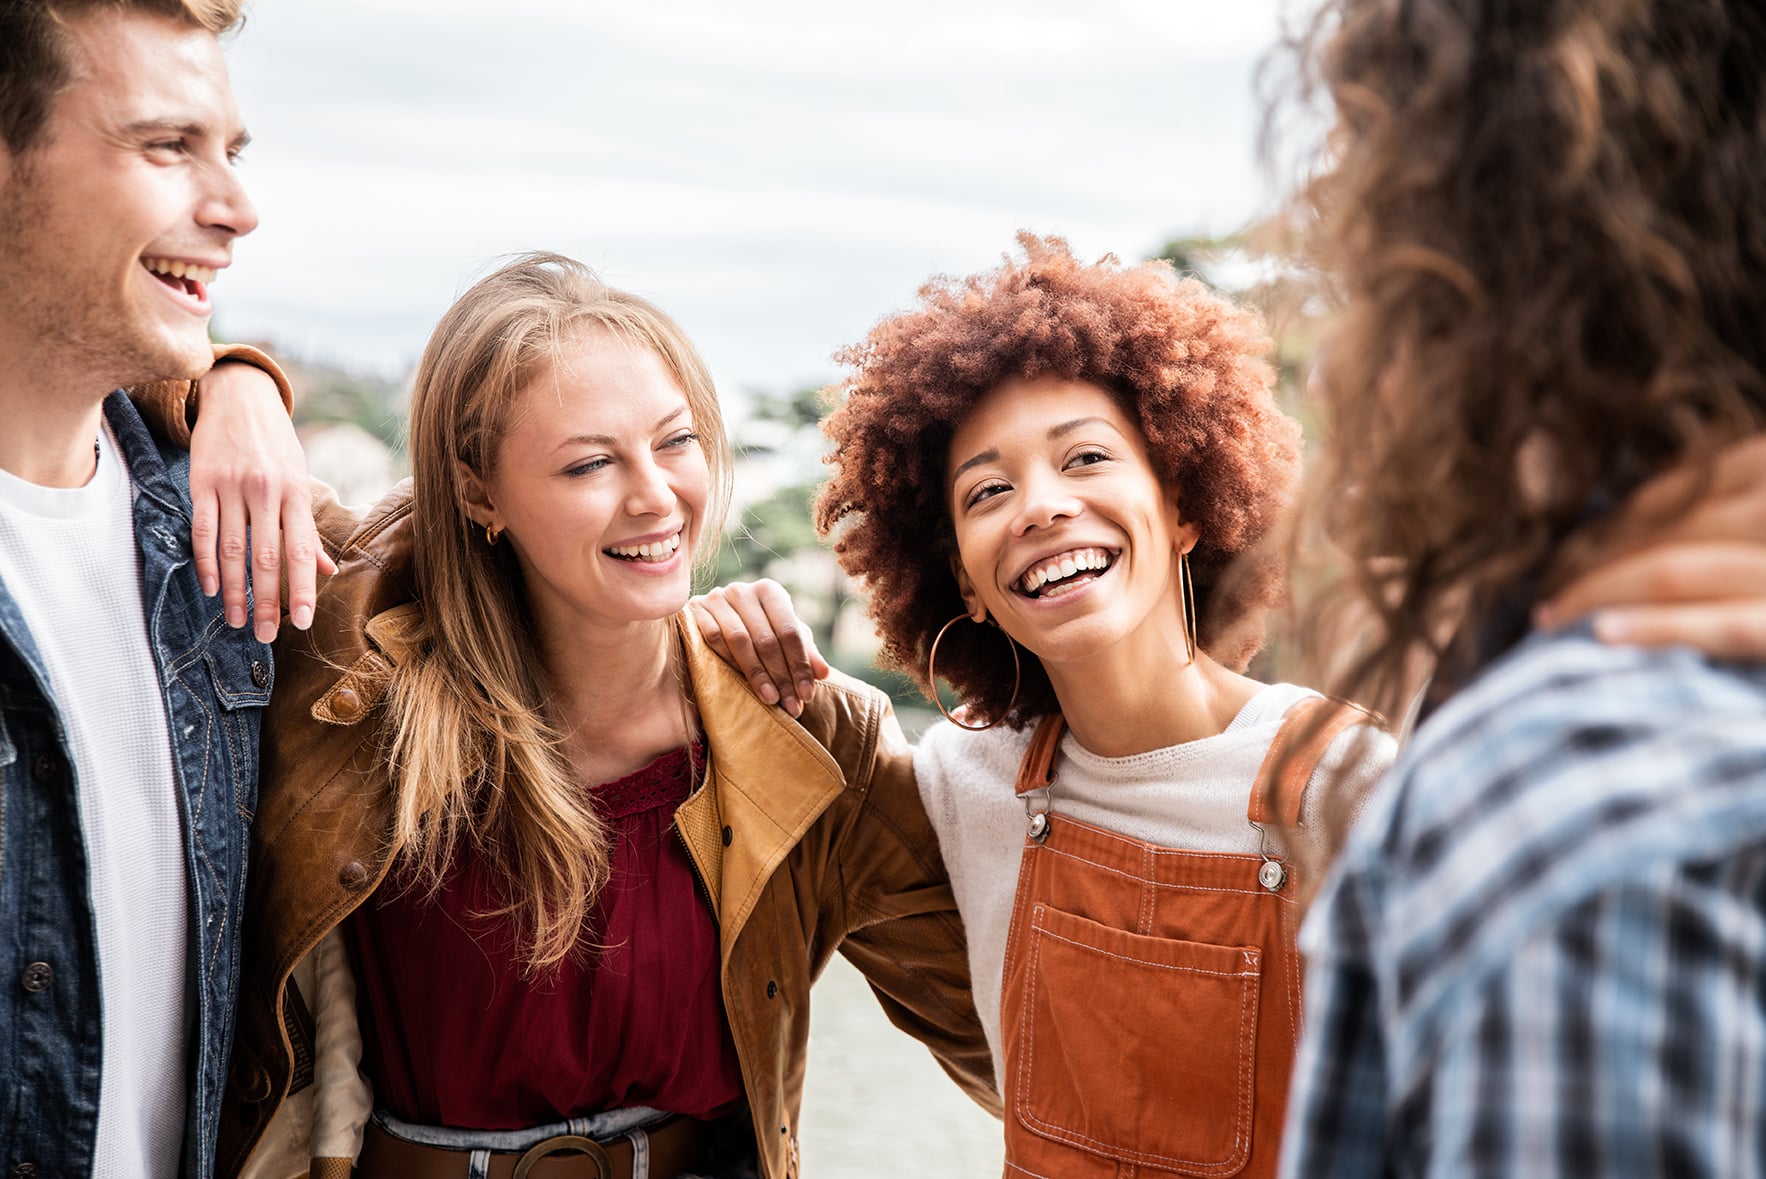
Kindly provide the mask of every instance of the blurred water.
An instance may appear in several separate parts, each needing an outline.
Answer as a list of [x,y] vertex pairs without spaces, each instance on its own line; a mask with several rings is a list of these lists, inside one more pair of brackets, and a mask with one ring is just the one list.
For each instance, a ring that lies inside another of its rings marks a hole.
[[811,992],[811,1038],[800,1139],[803,1173],[809,1179],[872,1179],[877,1176],[910,1176],[920,1179],[997,1179],[1003,1168],[1002,1131],[999,1122],[976,1106],[945,1074],[925,1048],[889,1024],[860,973],[837,955]]

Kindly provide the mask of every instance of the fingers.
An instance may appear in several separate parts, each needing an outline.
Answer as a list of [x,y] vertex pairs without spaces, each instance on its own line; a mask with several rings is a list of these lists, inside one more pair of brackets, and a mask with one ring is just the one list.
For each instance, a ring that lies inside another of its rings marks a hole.
[[[1555,625],[1596,611],[1595,633],[1605,641],[1658,645],[1684,643],[1715,655],[1742,658],[1758,657],[1756,631],[1766,620],[1766,546],[1728,541],[1676,541],[1643,549],[1585,573],[1537,613],[1536,622],[1542,626]],[[1734,648],[1717,645],[1733,639]]]
[[[1766,517],[1766,436],[1751,436],[1728,446],[1718,454],[1711,467],[1709,485],[1702,497],[1702,503],[1725,499],[1742,499],[1757,525]],[[1697,486],[1703,472],[1693,467],[1678,467],[1651,480],[1633,496],[1628,510],[1647,520],[1680,506]]]
[[219,504],[217,547],[222,600],[227,624],[235,628],[243,627],[247,620],[247,566],[250,555],[247,528],[247,512],[243,502],[223,496]]
[[[750,583],[738,583],[728,587],[731,602],[746,624],[761,668],[780,694],[785,708],[793,716],[801,715],[803,703],[811,697],[817,677],[813,670],[817,663],[825,665],[816,649],[808,626],[799,618],[789,595],[779,583],[769,578]],[[751,681],[755,673],[749,670]]]
[[[736,661],[724,637],[724,628],[716,616],[707,595],[696,595],[688,600],[702,637],[710,649],[724,662],[735,665]],[[721,603],[721,591],[713,590],[712,595],[718,595],[718,611],[728,610]]]
[[268,479],[254,478],[248,482],[251,526],[249,536],[251,544],[254,596],[254,635],[261,643],[271,643],[276,636],[281,616],[282,567],[281,550],[281,501],[271,491]]
[[205,486],[199,489],[193,480],[192,487],[193,522],[191,538],[195,569],[202,592],[212,598],[220,587],[220,571],[217,552],[219,506],[212,488]]
[[298,629],[304,630],[311,626],[316,599],[317,578],[322,570],[321,557],[325,557],[313,518],[310,488],[304,485],[294,485],[286,493],[282,501],[281,532],[286,569],[290,623]]
[[1745,597],[1766,598],[1766,546],[1747,543],[1702,540],[1655,544],[1594,568],[1576,579],[1539,611],[1536,621],[1545,626],[1556,625],[1600,608],[1722,600]]
[[751,688],[763,702],[770,705],[780,703],[781,695],[776,682],[767,672],[764,664],[757,654],[749,623],[735,607],[727,591],[720,588],[698,599],[702,614],[709,613],[717,636],[712,645],[717,654],[749,679]]
[[717,635],[705,635],[716,651],[749,679],[752,689],[766,704],[781,703],[793,717],[801,714],[803,702],[812,696],[816,680],[827,675],[829,667],[817,649],[807,627],[799,620],[788,594],[777,582],[765,579],[751,583],[733,583],[694,600],[702,625],[708,617]]
[[1766,657],[1766,603],[1753,600],[1624,608],[1600,611],[1592,620],[1595,635],[1605,643],[1649,647],[1680,645],[1692,647],[1714,658],[1742,661],[1758,661]]

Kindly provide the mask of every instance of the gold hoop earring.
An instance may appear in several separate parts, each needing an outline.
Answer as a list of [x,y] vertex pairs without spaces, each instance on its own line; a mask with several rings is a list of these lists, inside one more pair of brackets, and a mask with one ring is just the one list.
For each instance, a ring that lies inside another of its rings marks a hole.
[[998,725],[1011,711],[1016,702],[1021,685],[1021,665],[1016,642],[1006,635],[1014,663],[1014,688],[1007,706],[997,717],[985,724],[971,725],[959,720],[945,708],[937,693],[936,656],[939,645],[948,630],[959,621],[971,620],[968,614],[959,614],[944,625],[934,638],[928,657],[928,678],[934,703],[944,717],[959,728],[974,732],[985,731]]
[[1193,577],[1190,570],[1187,550],[1180,553],[1180,590],[1186,646],[1190,664],[1194,663],[1196,655],[1196,621]]
[[487,544],[490,547],[495,547],[499,542],[502,530],[494,527],[493,525],[487,524],[484,531]]

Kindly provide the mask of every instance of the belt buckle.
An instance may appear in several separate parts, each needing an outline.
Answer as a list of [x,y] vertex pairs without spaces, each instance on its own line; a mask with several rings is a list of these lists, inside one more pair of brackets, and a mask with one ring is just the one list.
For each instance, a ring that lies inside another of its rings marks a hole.
[[562,1153],[579,1153],[587,1156],[596,1164],[598,1179],[616,1179],[612,1158],[600,1144],[591,1139],[578,1135],[557,1135],[537,1143],[520,1156],[513,1171],[512,1179],[527,1179],[533,1167],[543,1158]]

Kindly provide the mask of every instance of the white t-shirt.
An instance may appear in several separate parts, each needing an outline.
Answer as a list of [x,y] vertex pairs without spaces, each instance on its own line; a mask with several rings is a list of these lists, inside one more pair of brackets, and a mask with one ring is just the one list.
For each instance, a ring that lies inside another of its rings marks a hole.
[[[1169,848],[1248,854],[1262,850],[1262,835],[1246,817],[1251,788],[1288,708],[1313,692],[1293,684],[1274,684],[1259,690],[1220,735],[1125,757],[1102,757],[1082,747],[1070,731],[1062,737],[1051,811],[1127,836]],[[916,749],[915,772],[921,796],[937,834],[966,932],[975,1002],[993,1054],[996,1077],[1005,1075],[999,1025],[1005,949],[1014,903],[1029,811],[1013,791],[1017,772],[1034,730],[1003,727],[973,733],[941,721],[927,732]],[[1300,838],[1321,838],[1325,824],[1318,811],[1328,792],[1314,786],[1332,779],[1348,755],[1359,754],[1358,766],[1331,797],[1332,805],[1358,806],[1389,765],[1396,751],[1390,736],[1356,726],[1339,735],[1323,756],[1303,797]]]
[[0,580],[20,611],[48,674],[47,689],[58,714],[71,760],[89,867],[89,890],[97,929],[102,1026],[101,1081],[94,1175],[177,1176],[180,1161],[187,1089],[189,896],[185,849],[165,707],[150,646],[132,518],[133,489],[108,427],[99,440],[97,470],[86,486],[72,489],[44,488],[0,470]]

